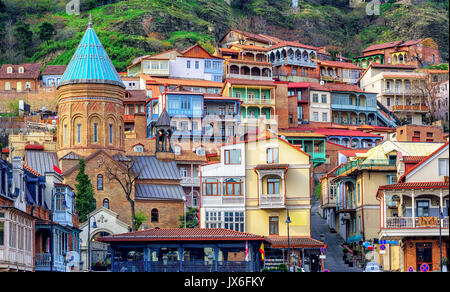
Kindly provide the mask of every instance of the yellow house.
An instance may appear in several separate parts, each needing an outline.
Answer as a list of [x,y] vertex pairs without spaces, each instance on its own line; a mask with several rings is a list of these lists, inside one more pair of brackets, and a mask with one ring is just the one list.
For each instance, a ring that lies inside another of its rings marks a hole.
[[[309,155],[281,138],[267,135],[263,138],[246,141],[245,146],[246,157],[245,170],[245,206],[246,232],[266,236],[272,243],[270,251],[266,251],[267,259],[288,258],[284,253],[288,247],[288,231],[289,233],[289,247],[292,252],[290,261],[292,265],[299,264],[306,255],[303,250],[307,248],[314,248],[318,249],[324,244],[311,238],[311,184],[312,166]],[[289,215],[290,223],[286,223]]]

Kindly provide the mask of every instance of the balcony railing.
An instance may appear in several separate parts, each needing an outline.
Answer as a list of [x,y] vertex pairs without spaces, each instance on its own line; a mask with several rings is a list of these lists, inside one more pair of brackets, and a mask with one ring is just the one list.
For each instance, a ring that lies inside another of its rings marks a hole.
[[366,169],[376,167],[395,167],[395,161],[391,160],[373,160],[369,161],[359,160],[355,160],[347,163],[336,170],[336,175],[338,176],[350,170],[355,168],[362,169]]
[[[438,217],[387,217],[386,220],[386,228],[391,229],[398,229],[419,228],[439,228],[439,221]],[[442,228],[449,228],[449,216],[444,217],[442,224]]]
[[198,177],[183,177],[181,182],[181,186],[187,186],[185,187],[192,186],[200,186],[200,178]]
[[272,81],[272,77],[270,76],[253,75],[247,74],[239,74],[229,73],[228,75],[227,73],[227,78],[245,79],[249,80],[268,81]]
[[392,106],[392,111],[396,112],[397,111],[419,111],[424,112],[428,111],[428,107],[425,105],[396,105]]
[[261,194],[259,198],[259,204],[260,208],[284,208],[285,204],[284,195],[280,194]]
[[[51,267],[51,254],[49,253],[41,253],[35,255],[35,266],[37,271],[50,271]],[[65,268],[64,257],[60,255],[54,255],[53,264],[53,271],[65,271]]]
[[248,98],[241,98],[242,103],[245,104],[263,105],[275,105],[275,100],[273,99],[266,99]]
[[209,196],[203,195],[202,198],[202,204],[203,206],[214,205],[228,205],[243,206],[245,203],[245,199],[243,195],[217,196]]
[[308,60],[306,62],[304,59],[294,58],[282,58],[280,59],[276,59],[272,61],[270,62],[272,62],[274,66],[287,65],[294,65],[306,67],[317,67],[317,62]]

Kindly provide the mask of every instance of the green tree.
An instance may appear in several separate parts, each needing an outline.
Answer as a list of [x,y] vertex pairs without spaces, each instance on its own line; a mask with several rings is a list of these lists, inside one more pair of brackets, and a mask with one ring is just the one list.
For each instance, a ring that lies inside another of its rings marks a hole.
[[56,31],[54,27],[51,23],[45,21],[41,23],[38,28],[39,39],[46,43],[48,46],[48,41],[51,40],[54,35],[55,35]]
[[[180,216],[179,219],[179,228],[196,228],[199,226],[198,215],[199,211],[197,208],[189,207],[185,215]],[[185,216],[186,214],[186,226],[185,223]]]
[[94,189],[90,180],[88,176],[85,172],[85,162],[83,159],[79,159],[78,172],[76,179],[77,184],[75,185],[76,189],[75,204],[75,208],[79,216],[80,222],[85,222],[87,219],[87,215],[96,209],[96,202],[94,198]]
[[[139,230],[140,226],[145,222],[147,221],[149,217],[147,216],[142,212],[137,212],[135,215],[135,225],[133,230]],[[133,218],[131,218],[131,221],[133,221]]]
[[17,100],[9,100],[8,103],[8,107],[12,113],[16,116],[20,115],[19,114],[19,101]]
[[33,33],[30,28],[30,25],[21,21],[19,22],[18,22],[14,29],[14,36],[15,38],[18,42],[18,48],[23,51],[23,53],[26,57],[30,57],[32,52]]

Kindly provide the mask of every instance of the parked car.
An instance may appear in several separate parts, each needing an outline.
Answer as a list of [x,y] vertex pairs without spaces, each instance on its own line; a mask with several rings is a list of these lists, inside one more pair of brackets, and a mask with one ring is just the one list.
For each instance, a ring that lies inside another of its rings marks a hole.
[[365,267],[364,272],[382,272],[382,270],[380,266],[377,262],[368,262]]

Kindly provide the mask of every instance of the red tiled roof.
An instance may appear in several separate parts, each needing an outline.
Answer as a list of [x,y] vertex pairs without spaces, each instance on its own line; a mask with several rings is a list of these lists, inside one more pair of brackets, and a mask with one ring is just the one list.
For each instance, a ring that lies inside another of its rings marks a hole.
[[127,93],[129,93],[130,97],[124,99],[124,102],[131,101],[141,101],[145,102],[147,100],[146,91],[144,90],[126,90]]
[[360,137],[378,137],[382,138],[381,136],[356,130],[335,129],[319,128],[318,128],[314,130],[314,131],[321,134],[329,136],[339,136]]
[[[308,248],[306,247],[312,248],[316,247],[317,248],[323,247],[325,244],[321,242],[310,237],[306,237],[290,236],[289,239],[289,246],[292,248]],[[286,236],[267,236],[265,237],[270,243],[272,248],[287,248],[288,246],[288,237]]]
[[278,48],[290,46],[291,47],[306,48],[304,49],[318,50],[318,48],[313,46],[303,44],[298,42],[286,41],[282,41],[275,45],[270,48],[270,50],[276,49]]
[[152,229],[127,233],[106,236],[99,239],[99,241],[105,242],[122,241],[137,241],[141,242],[160,241],[224,241],[261,240],[266,241],[265,238],[259,235],[219,228],[174,228],[172,229]]
[[233,85],[248,85],[267,86],[276,86],[275,82],[273,81],[267,81],[251,80],[241,79],[229,78],[225,80],[229,82]]
[[219,48],[219,51],[230,53],[237,54],[239,54],[239,51],[235,50],[236,49],[223,48]]
[[408,163],[418,163],[427,158],[427,156],[403,156],[403,162]]
[[43,71],[41,74],[42,75],[63,75],[65,71],[67,66],[65,65],[48,65]]
[[368,66],[370,66],[373,68],[377,68],[384,69],[388,68],[395,69],[416,69],[416,66],[412,65],[399,64],[395,65],[391,64],[384,64],[372,63]]
[[[5,64],[1,66],[0,71],[0,78],[21,78],[38,79],[42,66],[42,64],[36,63],[27,63],[23,64],[16,65],[10,64]],[[7,69],[8,67],[12,67],[12,73],[7,73]],[[19,67],[23,67],[24,68],[24,72],[23,73],[19,73]]]
[[329,88],[326,87],[316,82],[291,82],[288,84],[288,88],[310,88],[311,90],[326,91],[330,91]]
[[362,71],[363,69],[357,66],[352,63],[348,62],[329,61],[318,61],[319,64],[322,65],[336,67],[348,69],[353,69]]
[[356,155],[356,153],[365,153],[369,150],[367,149],[353,149],[349,150],[338,150],[338,152],[343,154],[344,155],[348,157],[355,157]]
[[413,189],[442,188],[449,188],[449,182],[409,182],[407,183],[400,183],[388,185],[384,185],[379,187],[379,190],[403,189]]
[[41,174],[33,169],[31,167],[24,163],[23,166],[23,168],[35,175],[37,176],[41,176]]
[[330,83],[326,83],[324,86],[328,88],[332,91],[343,91],[354,92],[369,93],[371,92],[367,92],[361,89],[359,86],[351,84],[346,84]]
[[414,45],[424,40],[422,39],[419,39],[415,40],[403,41],[403,40],[385,43],[380,44],[372,45],[368,47],[364,50],[362,51],[363,53],[366,52],[370,51],[383,49],[395,47],[402,47]]

